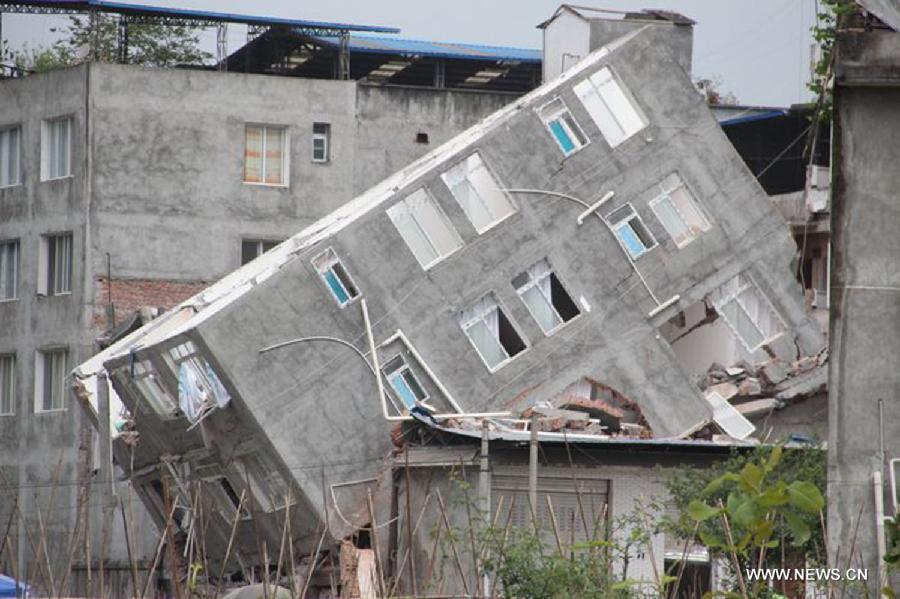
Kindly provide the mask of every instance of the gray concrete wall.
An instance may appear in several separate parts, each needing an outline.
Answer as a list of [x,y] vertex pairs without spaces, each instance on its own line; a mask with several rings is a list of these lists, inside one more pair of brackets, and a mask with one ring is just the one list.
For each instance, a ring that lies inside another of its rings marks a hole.
[[[862,561],[851,565],[869,568],[871,581],[878,565],[873,472],[884,471],[884,461],[900,457],[900,414],[897,397],[900,379],[896,365],[900,344],[897,333],[900,328],[900,275],[896,266],[900,248],[897,231],[900,226],[900,205],[897,201],[900,174],[895,167],[896,141],[900,131],[900,91],[897,87],[900,50],[900,33],[878,31],[858,33],[843,33],[839,39],[835,99],[834,143],[835,153],[832,207],[832,255],[830,347],[832,354],[829,384],[829,531],[833,547],[848,547],[853,535]],[[886,516],[893,515],[889,490],[883,494]],[[842,551],[841,568],[846,566],[846,551]],[[883,401],[883,416],[878,404]]]

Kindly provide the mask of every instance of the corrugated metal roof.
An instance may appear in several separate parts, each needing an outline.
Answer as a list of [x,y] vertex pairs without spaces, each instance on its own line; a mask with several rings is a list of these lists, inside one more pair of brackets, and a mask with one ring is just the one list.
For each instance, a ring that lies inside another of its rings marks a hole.
[[[541,50],[520,48],[417,40],[367,36],[351,36],[349,45],[351,53],[364,53],[458,59],[494,61],[510,61],[540,63],[542,59]],[[318,36],[313,38],[326,45],[339,46],[339,38],[331,36]]]
[[279,25],[309,29],[315,29],[374,32],[381,33],[396,33],[401,31],[397,28],[368,25],[359,25],[264,16],[155,6],[134,3],[116,2],[105,0],[24,0],[6,1],[0,0],[0,5],[12,4],[70,11],[79,11],[96,10],[114,13],[200,21],[226,22],[274,26]]

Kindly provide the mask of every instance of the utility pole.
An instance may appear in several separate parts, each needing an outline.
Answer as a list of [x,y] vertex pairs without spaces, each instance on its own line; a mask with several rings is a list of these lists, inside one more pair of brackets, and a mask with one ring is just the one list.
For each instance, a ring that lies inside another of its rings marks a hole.
[[538,453],[538,414],[533,409],[530,422],[530,439],[529,470],[529,501],[532,514],[532,522],[534,527],[537,528],[537,513],[538,509],[537,498]]

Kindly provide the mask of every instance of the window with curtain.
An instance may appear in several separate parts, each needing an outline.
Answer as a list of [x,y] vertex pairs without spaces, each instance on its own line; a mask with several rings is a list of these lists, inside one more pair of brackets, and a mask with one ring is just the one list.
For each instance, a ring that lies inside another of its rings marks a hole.
[[474,153],[458,164],[443,173],[441,177],[478,233],[482,233],[515,212],[515,207],[487,167],[478,153]]
[[0,415],[10,415],[14,414],[15,408],[16,370],[15,372],[16,360],[15,355],[0,355]]
[[45,265],[46,280],[44,284],[47,295],[58,295],[70,293],[72,289],[73,243],[73,237],[71,233],[47,236],[42,239],[45,246],[46,266]]
[[405,404],[407,408],[413,408],[418,402],[422,402],[427,400],[429,396],[422,386],[402,355],[398,355],[385,363],[382,370],[390,385],[401,401]]
[[21,151],[20,147],[21,131],[21,127],[11,127],[0,131],[0,187],[7,187],[17,185],[21,183],[20,172],[20,159]]
[[282,186],[287,185],[287,133],[285,127],[253,125],[246,125],[245,130],[244,182],[249,183]]
[[329,248],[312,259],[312,263],[340,307],[343,307],[359,296],[359,292],[342,263],[333,250]]
[[48,180],[66,177],[71,175],[71,139],[72,117],[66,117],[57,119],[42,121],[42,162],[41,166],[42,180]]
[[576,85],[573,90],[611,147],[617,146],[630,137],[647,126],[648,122],[624,86],[609,67],[604,67],[585,80]]
[[547,260],[543,259],[525,271],[513,278],[512,283],[521,298],[545,334],[551,334],[555,329],[579,315],[580,311],[555,274]]
[[570,155],[587,144],[587,138],[561,98],[556,98],[538,109],[538,114],[559,147],[566,156]]
[[710,223],[698,206],[696,199],[678,175],[673,173],[662,181],[659,185],[660,195],[650,201],[649,205],[678,248],[682,248],[698,237],[702,233],[710,229]]
[[461,327],[489,369],[493,372],[509,360],[525,350],[527,346],[497,302],[495,295],[491,293],[481,299],[468,309],[462,312],[459,318]]
[[17,296],[17,289],[19,273],[19,241],[15,240],[0,241],[0,301],[15,299]]
[[387,210],[387,214],[422,267],[427,269],[463,246],[462,240],[444,212],[429,193],[423,187]]
[[36,357],[35,380],[36,411],[53,411],[65,409],[65,381],[67,373],[67,361],[68,353],[66,349],[38,350]]
[[784,322],[750,277],[745,275],[738,275],[712,293],[711,297],[714,306],[732,332],[748,351],[753,352],[782,334],[784,330]]
[[657,244],[655,239],[631,204],[626,204],[609,213],[606,219],[621,243],[632,259],[637,258],[654,248]]

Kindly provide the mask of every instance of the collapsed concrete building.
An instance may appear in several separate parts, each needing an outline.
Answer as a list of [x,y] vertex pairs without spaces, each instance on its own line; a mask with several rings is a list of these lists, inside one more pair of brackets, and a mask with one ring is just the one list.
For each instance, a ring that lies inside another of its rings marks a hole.
[[717,359],[725,370],[738,361],[753,369],[824,361],[821,330],[807,315],[791,264],[796,249],[785,223],[734,150],[678,60],[657,42],[656,32],[640,26],[590,54],[567,71],[504,108],[89,360],[75,370],[75,391],[103,431],[115,430],[112,450],[141,499],[161,525],[172,517],[184,542],[198,542],[196,519],[203,512],[208,552],[231,567],[263,567],[280,550],[285,510],[289,508],[294,551],[317,553],[390,518],[392,454],[398,423],[416,421],[461,434],[485,428],[500,439],[527,439],[529,409],[579,411],[589,416],[539,432],[540,441],[601,444],[639,440],[674,443],[694,436],[748,440],[755,430],[716,379],[700,385],[672,345],[709,325],[722,328],[733,342]]

